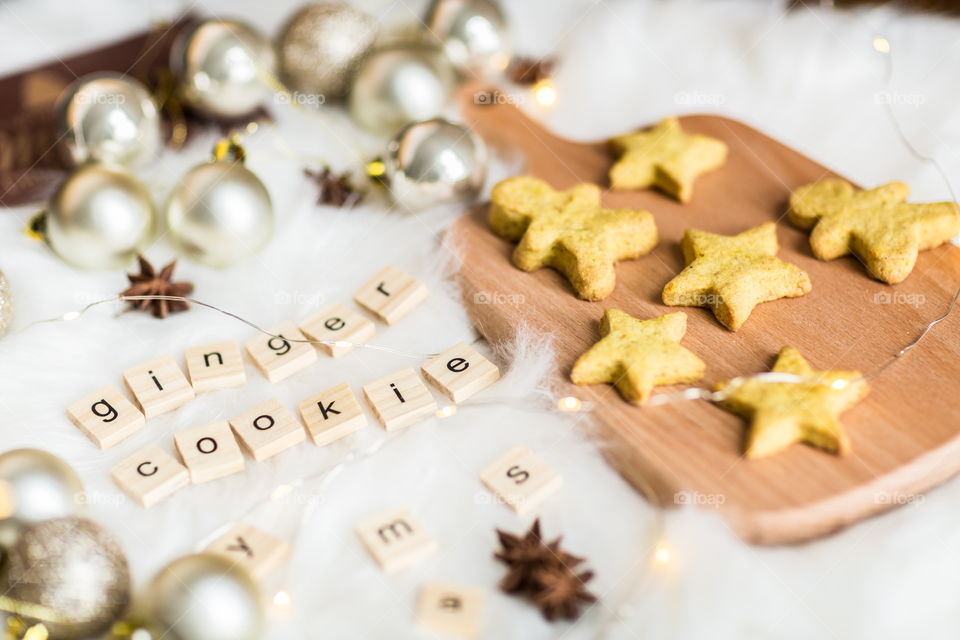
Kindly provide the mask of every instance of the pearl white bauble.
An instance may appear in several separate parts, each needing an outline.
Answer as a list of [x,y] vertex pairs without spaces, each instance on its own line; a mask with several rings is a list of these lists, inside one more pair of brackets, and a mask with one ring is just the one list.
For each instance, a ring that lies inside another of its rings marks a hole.
[[199,165],[188,171],[171,193],[165,208],[165,220],[170,237],[188,259],[216,267],[226,267],[257,252],[269,241],[273,230],[273,209],[268,191],[256,175],[239,162],[220,160]]
[[235,20],[207,20],[181,33],[173,44],[170,55],[171,67],[178,79],[180,94],[189,106],[216,118],[233,119],[248,115],[266,102],[271,94],[264,80],[275,75],[275,56],[272,46],[264,36],[249,25]]
[[156,106],[146,87],[132,77],[110,72],[86,75],[73,82],[60,96],[56,109],[58,126],[62,135],[62,141],[74,165],[89,161],[104,162],[133,167],[142,164],[156,155],[161,140],[160,121]]
[[434,0],[428,12],[427,23],[428,31],[439,40],[450,60],[460,73],[468,79],[491,80],[502,74],[508,67],[512,52],[507,24],[500,7],[492,0]]
[[443,55],[433,48],[414,45],[403,45],[374,51],[361,64],[353,80],[349,103],[350,113],[355,122],[370,131],[393,136],[401,127],[411,122],[429,119],[439,115],[451,99],[454,88],[455,74]]
[[81,511],[84,495],[83,485],[74,470],[60,458],[43,450],[33,449],[13,449],[0,454],[0,547],[9,548],[16,542],[23,528],[37,522],[73,515]]
[[184,556],[175,560],[159,571],[148,587],[146,601],[148,624],[156,630],[157,636],[169,640],[255,640],[260,637],[264,622],[264,615],[258,588],[246,571],[231,559],[207,553]]
[[386,182],[394,199],[404,208],[416,210],[446,201],[475,198],[482,187],[486,173],[487,153],[483,141],[467,127],[438,118],[408,125],[389,143],[384,161]]
[[49,200],[45,215],[45,236],[49,245],[62,259],[78,267],[92,269],[112,269],[124,267],[131,262],[152,233],[154,226],[154,207],[149,194],[143,184],[130,174],[117,167],[98,164],[88,164],[77,168],[63,180]]

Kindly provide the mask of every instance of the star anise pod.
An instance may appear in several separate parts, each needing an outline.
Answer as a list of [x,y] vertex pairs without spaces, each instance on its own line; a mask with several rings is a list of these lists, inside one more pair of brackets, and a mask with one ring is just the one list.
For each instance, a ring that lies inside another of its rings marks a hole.
[[581,604],[595,601],[594,596],[587,591],[584,585],[593,577],[592,572],[575,573],[575,568],[585,560],[562,550],[560,537],[549,543],[543,541],[539,520],[536,520],[526,534],[520,536],[497,530],[502,549],[494,555],[508,566],[508,572],[501,582],[499,587],[506,593],[526,597],[539,607],[546,618],[551,621],[560,618],[573,619],[578,615]]
[[308,168],[304,169],[304,174],[315,182],[318,188],[317,204],[323,204],[341,207],[352,207],[362,199],[362,193],[354,188],[348,173],[336,174],[328,167],[324,167],[319,171],[315,171]]
[[521,85],[532,85],[551,76],[557,62],[552,58],[542,58],[518,57],[511,63],[508,73],[512,82]]
[[593,575],[592,571],[587,571],[577,574],[568,567],[556,565],[549,565],[535,570],[531,578],[538,588],[531,596],[532,602],[540,608],[545,618],[549,621],[560,619],[574,620],[578,617],[580,606],[596,602],[596,597],[586,589],[585,583],[592,579]]
[[[140,274],[126,274],[131,285],[119,295],[124,296],[166,296],[185,297],[193,291],[193,284],[188,282],[171,282],[176,263],[176,259],[164,267],[158,274],[150,263],[142,256],[138,256]],[[185,301],[177,300],[165,300],[148,299],[128,301],[131,307],[141,311],[150,311],[156,318],[164,319],[168,314],[188,310],[188,305]]]

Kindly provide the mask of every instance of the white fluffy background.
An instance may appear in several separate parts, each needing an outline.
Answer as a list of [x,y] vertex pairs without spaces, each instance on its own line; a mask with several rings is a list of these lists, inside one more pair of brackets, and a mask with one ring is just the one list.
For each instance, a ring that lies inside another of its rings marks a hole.
[[[150,442],[172,451],[172,432],[222,418],[275,395],[291,408],[313,391],[347,380],[353,387],[415,361],[367,351],[327,360],[286,382],[271,386],[250,366],[247,387],[205,395],[175,413],[152,420],[142,433],[108,452],[97,451],[65,418],[65,407],[98,384],[119,383],[123,368],[166,352],[179,358],[187,346],[225,337],[245,341],[252,331],[233,321],[198,308],[163,321],[100,307],[77,322],[36,326],[0,341],[0,435],[3,449],[36,445],[62,456],[79,471],[91,495],[90,515],[116,532],[127,552],[139,587],[164,563],[203,544],[204,540],[263,500],[277,484],[337,466],[338,472],[248,516],[251,521],[294,542],[293,558],[265,591],[289,590],[294,605],[289,616],[272,620],[269,638],[419,638],[412,616],[418,585],[428,579],[477,584],[488,590],[484,638],[954,638],[960,623],[959,484],[955,479],[917,503],[812,544],[761,550],[739,543],[719,518],[687,507],[666,515],[666,534],[677,561],[652,570],[649,556],[655,513],[610,469],[567,417],[542,410],[550,355],[539,338],[501,349],[505,379],[480,398],[515,400],[509,404],[479,404],[443,421],[432,419],[389,438],[376,426],[324,449],[308,443],[228,479],[188,488],[147,512],[123,499],[107,477],[112,464]],[[743,119],[862,183],[907,180],[920,200],[950,197],[934,171],[911,157],[898,141],[877,102],[883,64],[869,42],[880,31],[894,44],[898,98],[897,110],[920,149],[936,154],[954,175],[959,168],[960,114],[957,110],[960,22],[877,10],[842,13],[812,8],[786,13],[780,2],[517,0],[505,3],[521,50],[534,54],[561,53],[558,106],[540,118],[571,138],[597,139],[676,112],[715,111]],[[375,199],[354,212],[313,206],[314,189],[268,134],[250,143],[250,166],[264,178],[274,196],[279,220],[277,236],[260,257],[221,273],[183,262],[178,275],[196,282],[196,296],[265,324],[305,318],[321,304],[349,298],[354,288],[390,261],[428,281],[432,293],[427,303],[395,327],[380,330],[376,343],[426,353],[475,336],[453,292],[443,281],[450,257],[437,245],[437,234],[455,218],[450,209],[405,216]],[[563,473],[566,487],[541,509],[548,535],[563,533],[570,550],[587,556],[597,575],[592,587],[602,600],[575,624],[546,625],[530,607],[495,592],[502,569],[492,559],[494,526],[519,531],[529,523],[489,500],[477,479],[478,470],[517,441],[527,444]],[[0,72],[7,72],[121,35],[179,7],[171,2],[9,0],[0,4]],[[0,263],[14,286],[17,328],[114,294],[125,284],[121,273],[84,273],[67,267],[19,232],[31,209],[0,213]],[[387,578],[365,554],[351,529],[359,517],[396,504],[409,505],[440,544],[440,553],[412,569]],[[348,167],[383,142],[364,138],[355,143],[360,156],[342,150],[337,141],[354,139],[347,122],[333,115],[334,135],[318,120],[280,111],[279,133],[303,151]],[[271,33],[296,2],[206,1],[190,5],[197,11],[245,17]],[[206,141],[184,153],[168,155],[145,176],[160,199],[179,174],[206,154]],[[359,4],[389,23],[408,22],[421,12],[420,2],[370,0]],[[161,242],[147,252],[156,263],[173,255]]]

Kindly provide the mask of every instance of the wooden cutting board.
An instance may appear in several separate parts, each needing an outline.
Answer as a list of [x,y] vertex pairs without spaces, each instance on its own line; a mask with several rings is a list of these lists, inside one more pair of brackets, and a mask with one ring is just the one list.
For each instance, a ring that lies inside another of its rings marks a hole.
[[[460,274],[464,301],[480,332],[493,343],[510,340],[521,325],[552,337],[557,356],[556,392],[591,401],[594,432],[606,456],[630,482],[665,505],[689,502],[717,510],[744,540],[759,544],[786,544],[811,539],[892,507],[909,502],[960,470],[960,310],[938,325],[919,346],[871,381],[870,396],[842,416],[854,452],[841,458],[801,444],[769,459],[754,461],[741,457],[745,421],[701,400],[651,407],[632,407],[607,385],[579,387],[568,382],[573,361],[598,339],[598,323],[605,307],[616,307],[642,319],[681,309],[688,314],[688,331],[682,343],[708,363],[702,387],[736,376],[768,371],[782,345],[797,346],[814,368],[873,371],[914,338],[927,323],[945,312],[960,281],[960,248],[950,245],[923,253],[908,280],[893,287],[870,279],[854,257],[824,263],[812,258],[806,234],[785,222],[788,195],[795,187],[837,174],[742,123],[717,116],[690,116],[680,119],[685,130],[717,137],[730,147],[726,166],[697,180],[693,201],[683,206],[655,191],[607,192],[603,201],[608,207],[644,209],[654,213],[661,240],[649,256],[619,263],[615,293],[600,303],[578,300],[566,280],[550,269],[525,274],[510,264],[513,245],[493,235],[486,226],[486,204],[465,215],[449,229],[447,241],[462,258]],[[689,227],[730,235],[769,220],[777,221],[782,258],[808,271],[814,290],[804,297],[759,304],[741,331],[729,332],[704,308],[668,308],[660,303],[661,287],[684,267],[678,241]],[[525,155],[525,173],[545,179],[558,189],[584,181],[604,185],[612,159],[603,143],[581,144],[555,137],[508,104],[483,105],[464,99],[464,118],[489,144]],[[683,386],[657,388],[654,393],[676,392]]]

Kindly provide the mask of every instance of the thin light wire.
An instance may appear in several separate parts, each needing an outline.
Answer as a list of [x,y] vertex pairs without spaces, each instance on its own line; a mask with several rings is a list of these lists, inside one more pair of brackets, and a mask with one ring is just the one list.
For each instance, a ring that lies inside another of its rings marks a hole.
[[133,296],[119,295],[89,303],[82,308],[56,317],[35,321],[25,326],[21,331],[25,331],[34,326],[47,323],[70,321],[77,319],[93,308],[105,304],[114,302],[161,301],[178,301],[192,304],[209,309],[238,321],[265,335],[294,343],[301,343],[339,347],[353,347],[379,351],[410,358],[423,358],[436,357],[438,353],[425,353],[400,350],[385,346],[365,343],[354,343],[346,341],[316,340],[290,338],[272,333],[253,322],[235,313],[212,304],[192,298],[180,296],[150,295]]

